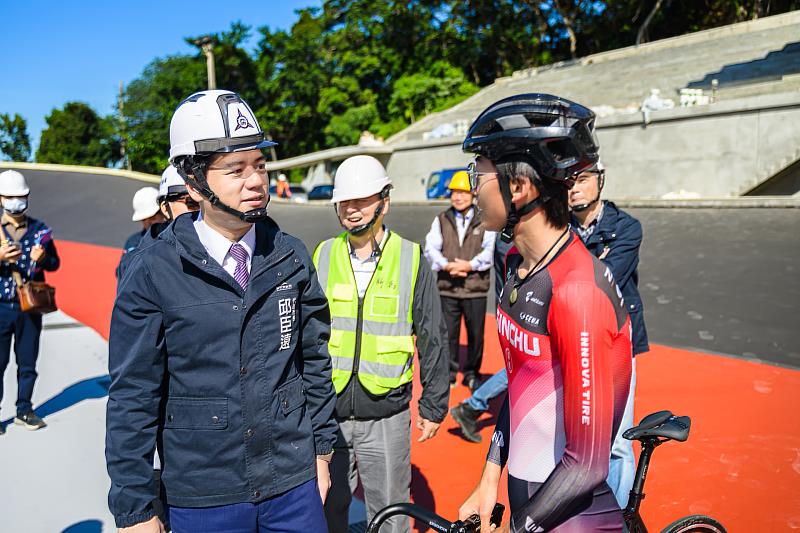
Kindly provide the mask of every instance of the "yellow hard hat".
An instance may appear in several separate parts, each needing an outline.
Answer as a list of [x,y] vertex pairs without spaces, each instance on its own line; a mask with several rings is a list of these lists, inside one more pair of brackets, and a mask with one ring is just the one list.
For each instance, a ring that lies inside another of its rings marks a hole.
[[454,173],[448,186],[448,190],[459,190],[469,192],[471,192],[470,182],[468,174],[466,171],[458,171]]

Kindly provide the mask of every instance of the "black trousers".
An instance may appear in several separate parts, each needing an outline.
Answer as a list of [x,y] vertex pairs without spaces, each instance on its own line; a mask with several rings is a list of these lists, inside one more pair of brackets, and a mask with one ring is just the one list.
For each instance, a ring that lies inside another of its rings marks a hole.
[[464,380],[474,377],[478,377],[482,362],[484,346],[484,331],[487,297],[469,298],[456,298],[441,296],[441,302],[444,318],[448,329],[450,361],[450,381],[455,382],[459,367],[459,343],[462,315],[467,329],[467,357],[463,368]]
[[33,410],[31,401],[34,387],[37,378],[36,363],[38,358],[40,337],[42,329],[42,315],[37,313],[23,313],[20,309],[19,304],[3,302],[0,306],[0,400],[3,395],[3,376],[10,359],[11,342],[13,337],[17,368],[17,382],[18,386],[16,407],[18,415],[23,415]]

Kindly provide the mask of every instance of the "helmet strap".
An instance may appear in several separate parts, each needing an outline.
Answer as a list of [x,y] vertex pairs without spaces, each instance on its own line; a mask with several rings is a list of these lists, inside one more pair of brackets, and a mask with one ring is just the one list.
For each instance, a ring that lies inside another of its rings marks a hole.
[[[385,203],[385,199],[386,198],[382,197],[380,203],[376,208],[374,213],[370,221],[364,224],[358,226],[347,231],[352,235],[357,236],[362,235],[368,231],[372,230],[383,210]],[[374,240],[374,230],[373,233],[373,242]]]
[[498,175],[498,182],[501,193],[507,212],[507,219],[505,227],[501,230],[500,237],[503,242],[509,243],[513,240],[515,229],[522,217],[528,214],[551,199],[542,192],[542,187],[538,187],[540,195],[536,198],[519,208],[514,205],[512,201],[512,194],[510,188],[510,180]]
[[191,177],[185,172],[182,166],[178,166],[179,172],[187,183],[195,189],[214,206],[234,216],[247,223],[253,223],[265,220],[268,216],[267,206],[245,212],[239,211],[223,203],[216,194],[212,191],[208,185],[203,164],[198,161],[190,161],[191,169]]
[[167,217],[169,221],[174,220],[174,215],[173,215],[169,201],[165,200],[164,203],[165,208],[167,212]]
[[[334,205],[334,209],[342,227],[352,235],[357,236],[362,235],[368,231],[372,230],[378,219],[382,213],[385,206],[386,199],[389,195],[390,187],[385,187],[380,193],[380,203],[376,208],[371,220],[354,228],[350,229],[346,228],[339,217],[338,204]],[[380,249],[375,240],[373,230],[373,254],[377,248],[377,253],[380,254]]]

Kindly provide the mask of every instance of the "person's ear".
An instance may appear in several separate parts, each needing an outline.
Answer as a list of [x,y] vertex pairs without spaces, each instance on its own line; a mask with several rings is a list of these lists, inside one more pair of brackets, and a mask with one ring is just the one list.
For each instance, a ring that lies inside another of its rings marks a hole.
[[199,204],[203,201],[205,197],[191,185],[188,182],[186,185],[187,191],[189,195],[193,200]]
[[384,216],[389,213],[390,207],[390,198],[388,195],[383,199],[384,205],[382,211],[382,215]]
[[516,205],[523,205],[539,197],[539,191],[528,177],[522,177],[510,181],[509,185],[512,196],[512,202]]

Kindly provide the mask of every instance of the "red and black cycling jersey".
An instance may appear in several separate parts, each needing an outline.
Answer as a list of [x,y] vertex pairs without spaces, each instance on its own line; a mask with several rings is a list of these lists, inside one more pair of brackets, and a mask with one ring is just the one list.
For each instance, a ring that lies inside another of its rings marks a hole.
[[632,353],[630,321],[621,295],[608,268],[589,253],[573,232],[568,241],[546,266],[523,281],[515,274],[523,259],[513,247],[507,258],[507,271],[514,273],[507,278],[497,311],[497,325],[509,379],[508,399],[498,420],[488,460],[508,467],[513,531],[577,531],[622,529],[622,517],[618,506],[606,483],[611,446],[622,416],[629,389]]

